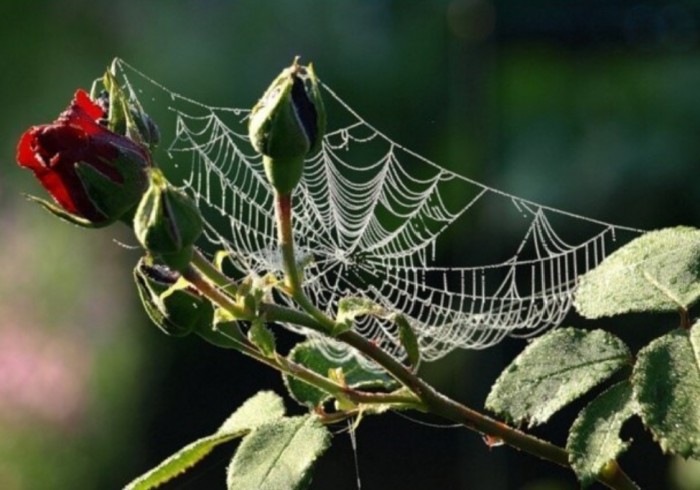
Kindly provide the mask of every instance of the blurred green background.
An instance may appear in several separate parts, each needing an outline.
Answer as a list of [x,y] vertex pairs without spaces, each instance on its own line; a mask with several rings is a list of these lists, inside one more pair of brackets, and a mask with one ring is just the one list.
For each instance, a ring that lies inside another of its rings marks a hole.
[[[147,323],[131,283],[131,269],[139,253],[117,245],[135,243],[126,228],[85,232],[58,221],[22,199],[22,193],[42,193],[29,172],[20,172],[13,160],[18,137],[29,125],[53,121],[78,87],[87,87],[117,55],[176,91],[214,105],[251,106],[275,74],[297,54],[315,63],[322,78],[366,119],[398,141],[460,173],[531,200],[611,222],[648,229],[681,224],[700,225],[700,204],[694,172],[700,164],[700,4],[695,2],[591,1],[386,0],[190,1],[63,0],[59,1],[5,1],[0,6],[0,136],[0,278],[0,490],[118,488],[186,443],[215,429],[231,410],[260,388],[283,389],[279,377],[236,355],[221,352],[195,339],[172,340]],[[391,415],[364,421],[356,436],[362,489],[578,489],[573,474],[507,448],[487,448],[477,436],[464,430],[440,430]],[[460,352],[425,368],[425,375],[442,390],[480,409],[496,375],[525,343],[514,339],[486,352]],[[664,458],[638,423],[627,428],[637,443],[621,463],[644,488],[700,489],[698,466]],[[357,489],[350,437],[338,433],[331,450],[320,461],[312,489]],[[229,447],[217,451],[193,472],[165,487],[171,489],[222,489]],[[583,322],[573,314],[570,323],[613,327],[626,339],[639,342],[673,326],[674,317],[635,317],[616,322]],[[498,221],[486,216],[474,221],[478,230],[454,231],[442,251],[456,253],[466,239],[475,249],[498,250]],[[563,412],[538,434],[562,444],[576,408]]]

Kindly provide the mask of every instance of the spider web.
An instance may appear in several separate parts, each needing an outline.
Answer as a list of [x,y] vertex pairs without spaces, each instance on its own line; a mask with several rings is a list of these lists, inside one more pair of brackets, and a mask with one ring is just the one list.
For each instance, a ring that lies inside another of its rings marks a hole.
[[[507,336],[531,336],[560,324],[570,309],[577,278],[600,263],[621,233],[636,235],[640,230],[618,226],[558,210],[503,192],[449,170],[399,144],[369,124],[324,83],[323,88],[330,126],[320,152],[307,160],[303,178],[293,197],[295,247],[304,269],[304,290],[319,308],[334,316],[340,300],[348,296],[365,298],[381,306],[386,313],[404,314],[417,335],[423,361],[433,361],[458,348],[481,349],[494,345]],[[152,114],[148,102],[166,101],[171,118],[165,125],[172,133],[167,153],[184,177],[182,184],[202,209],[206,221],[204,239],[212,249],[227,251],[229,264],[243,275],[272,273],[281,278],[283,265],[277,247],[273,197],[260,160],[247,139],[247,109],[209,106],[171,91],[121,60],[116,64],[128,90]],[[506,260],[488,265],[442,265],[436,259],[436,240],[459,221],[465,231],[451,237],[469,242],[478,237],[467,218],[469,214],[490,212],[506,223],[515,219],[525,225]],[[354,329],[402,361],[406,357],[394,324],[382,316],[360,316]],[[286,325],[317,340],[328,356],[341,360],[354,353],[334,342],[317,336],[312,332]],[[574,240],[559,236],[554,226],[564,225],[579,230]],[[291,306],[291,300],[280,295],[274,300]]]

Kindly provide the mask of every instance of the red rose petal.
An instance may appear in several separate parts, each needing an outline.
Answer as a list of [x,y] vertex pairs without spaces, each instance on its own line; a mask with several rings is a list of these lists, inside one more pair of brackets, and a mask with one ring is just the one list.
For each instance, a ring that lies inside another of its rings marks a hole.
[[105,112],[99,105],[92,101],[85,90],[79,89],[76,93],[69,107],[51,124],[32,127],[23,134],[17,148],[17,160],[19,165],[32,170],[42,185],[59,205],[69,213],[85,218],[94,223],[104,222],[107,218],[94,205],[76,171],[76,163],[87,164],[115,183],[124,183],[124,177],[112,163],[116,158],[129,158],[133,160],[134,165],[142,165],[144,169],[150,165],[150,156],[144,148],[124,136],[114,133],[96,121],[105,116]]
[[78,210],[74,201],[63,182],[60,175],[50,170],[35,170],[35,175],[41,183],[41,184],[49,193],[60,206],[70,213],[77,214]]
[[92,100],[86,91],[82,89],[78,89],[74,96],[73,104],[83,110],[91,119],[96,121],[104,116],[105,114],[102,108],[93,101]]
[[67,124],[79,128],[89,135],[105,132],[105,128],[96,121],[105,115],[101,107],[92,101],[86,91],[79,89],[76,93],[71,103],[67,109],[60,114],[55,124]]
[[36,156],[33,146],[37,132],[41,130],[41,126],[31,126],[22,136],[18,145],[17,152],[17,160],[19,165],[26,168],[33,169],[43,166],[41,161]]

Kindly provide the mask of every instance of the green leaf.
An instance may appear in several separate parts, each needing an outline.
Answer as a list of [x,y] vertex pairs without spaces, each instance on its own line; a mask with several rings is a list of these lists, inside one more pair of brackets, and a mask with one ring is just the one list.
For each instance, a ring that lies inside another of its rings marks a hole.
[[270,391],[263,391],[258,393],[249,399],[242,405],[222,424],[217,433],[231,433],[243,431],[248,431],[268,422],[276,420],[284,416],[285,412],[284,404],[282,398],[278,395]]
[[310,481],[310,470],[317,459],[329,446],[330,434],[314,415],[285,418],[270,422],[258,427],[243,439],[228,469],[227,485],[230,490],[250,489],[263,490],[298,489],[305,488]]
[[700,324],[696,323],[691,330],[675,330],[653,341],[638,353],[638,359],[633,372],[632,380],[642,419],[664,451],[686,457],[700,458]]
[[162,462],[157,466],[127,485],[123,490],[145,490],[154,488],[168,481],[182,473],[205,457],[218,445],[243,436],[260,425],[282,418],[284,414],[283,400],[277,395],[271,392],[260,392],[249,399],[230,416],[214,434],[197,440],[183,448]]
[[586,486],[593,482],[607,464],[628,448],[629,443],[620,439],[619,434],[625,421],[635,414],[637,406],[634,400],[631,386],[628,380],[615,385],[600,395],[585,407],[580,413],[571,428],[566,447],[573,468],[582,484]]
[[[341,369],[346,383],[349,387],[358,388],[381,388],[388,390],[396,387],[395,381],[385,373],[366,370],[354,357],[341,363],[327,358],[321,350],[310,340],[296,345],[288,356],[291,361],[302,365],[315,372],[324,376],[328,375],[330,370]],[[285,374],[283,378],[292,398],[302,405],[314,407],[320,405],[332,396],[307,383]]]
[[601,330],[588,331],[571,328],[565,328],[552,331],[533,341],[498,378],[486,400],[486,408],[503,415],[517,424],[527,421],[530,427],[546,422],[554,413],[610,376],[631,360],[628,348],[619,338]]
[[583,276],[576,292],[574,304],[580,314],[588,318],[596,318],[632,312],[666,312],[687,309],[700,298],[700,230],[687,227],[676,227],[650,232],[632,241],[609,256],[596,268]]
[[258,347],[263,354],[268,357],[272,356],[276,350],[276,343],[274,335],[265,325],[260,319],[254,319],[248,332],[248,339],[257,347]]
[[409,362],[411,366],[417,366],[420,361],[420,352],[418,339],[412,327],[406,318],[402,315],[396,315],[393,319],[399,330],[399,340],[405,351]]
[[338,310],[336,320],[337,327],[333,333],[335,336],[345,331],[352,329],[355,318],[359,316],[368,315],[378,315],[382,314],[384,310],[377,304],[365,298],[357,297],[347,297],[341,299],[338,304]]

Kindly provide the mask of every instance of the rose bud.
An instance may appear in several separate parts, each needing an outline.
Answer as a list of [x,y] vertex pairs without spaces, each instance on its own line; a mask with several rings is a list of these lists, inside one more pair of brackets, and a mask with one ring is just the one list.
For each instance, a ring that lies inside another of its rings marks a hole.
[[165,333],[172,336],[184,336],[194,331],[203,330],[211,330],[212,326],[214,311],[213,305],[194,288],[187,283],[178,273],[163,265],[155,264],[150,257],[142,257],[134,270],[134,277],[141,301],[150,319]]
[[66,220],[85,227],[102,227],[120,219],[128,220],[148,185],[147,171],[151,164],[149,152],[135,142],[100,125],[98,121],[105,117],[105,111],[82,90],[78,90],[70,106],[52,124],[33,126],[22,135],[17,150],[17,160],[20,166],[30,169],[53,198],[57,205],[32,197],[52,213]]
[[193,245],[195,241],[203,231],[203,223],[201,215],[194,201],[186,194],[170,184],[159,169],[153,168],[150,173],[150,184],[137,209],[134,221],[134,226],[137,239],[146,250],[155,255],[173,270],[181,270],[189,264],[193,251]]
[[248,129],[251,142],[256,151],[263,155],[264,168],[268,179],[277,192],[282,195],[289,194],[299,181],[303,173],[304,159],[310,154],[315,152],[320,148],[325,130],[325,112],[320,92],[319,82],[311,65],[301,66],[296,58],[294,63],[283,71],[273,82],[251,111]]

